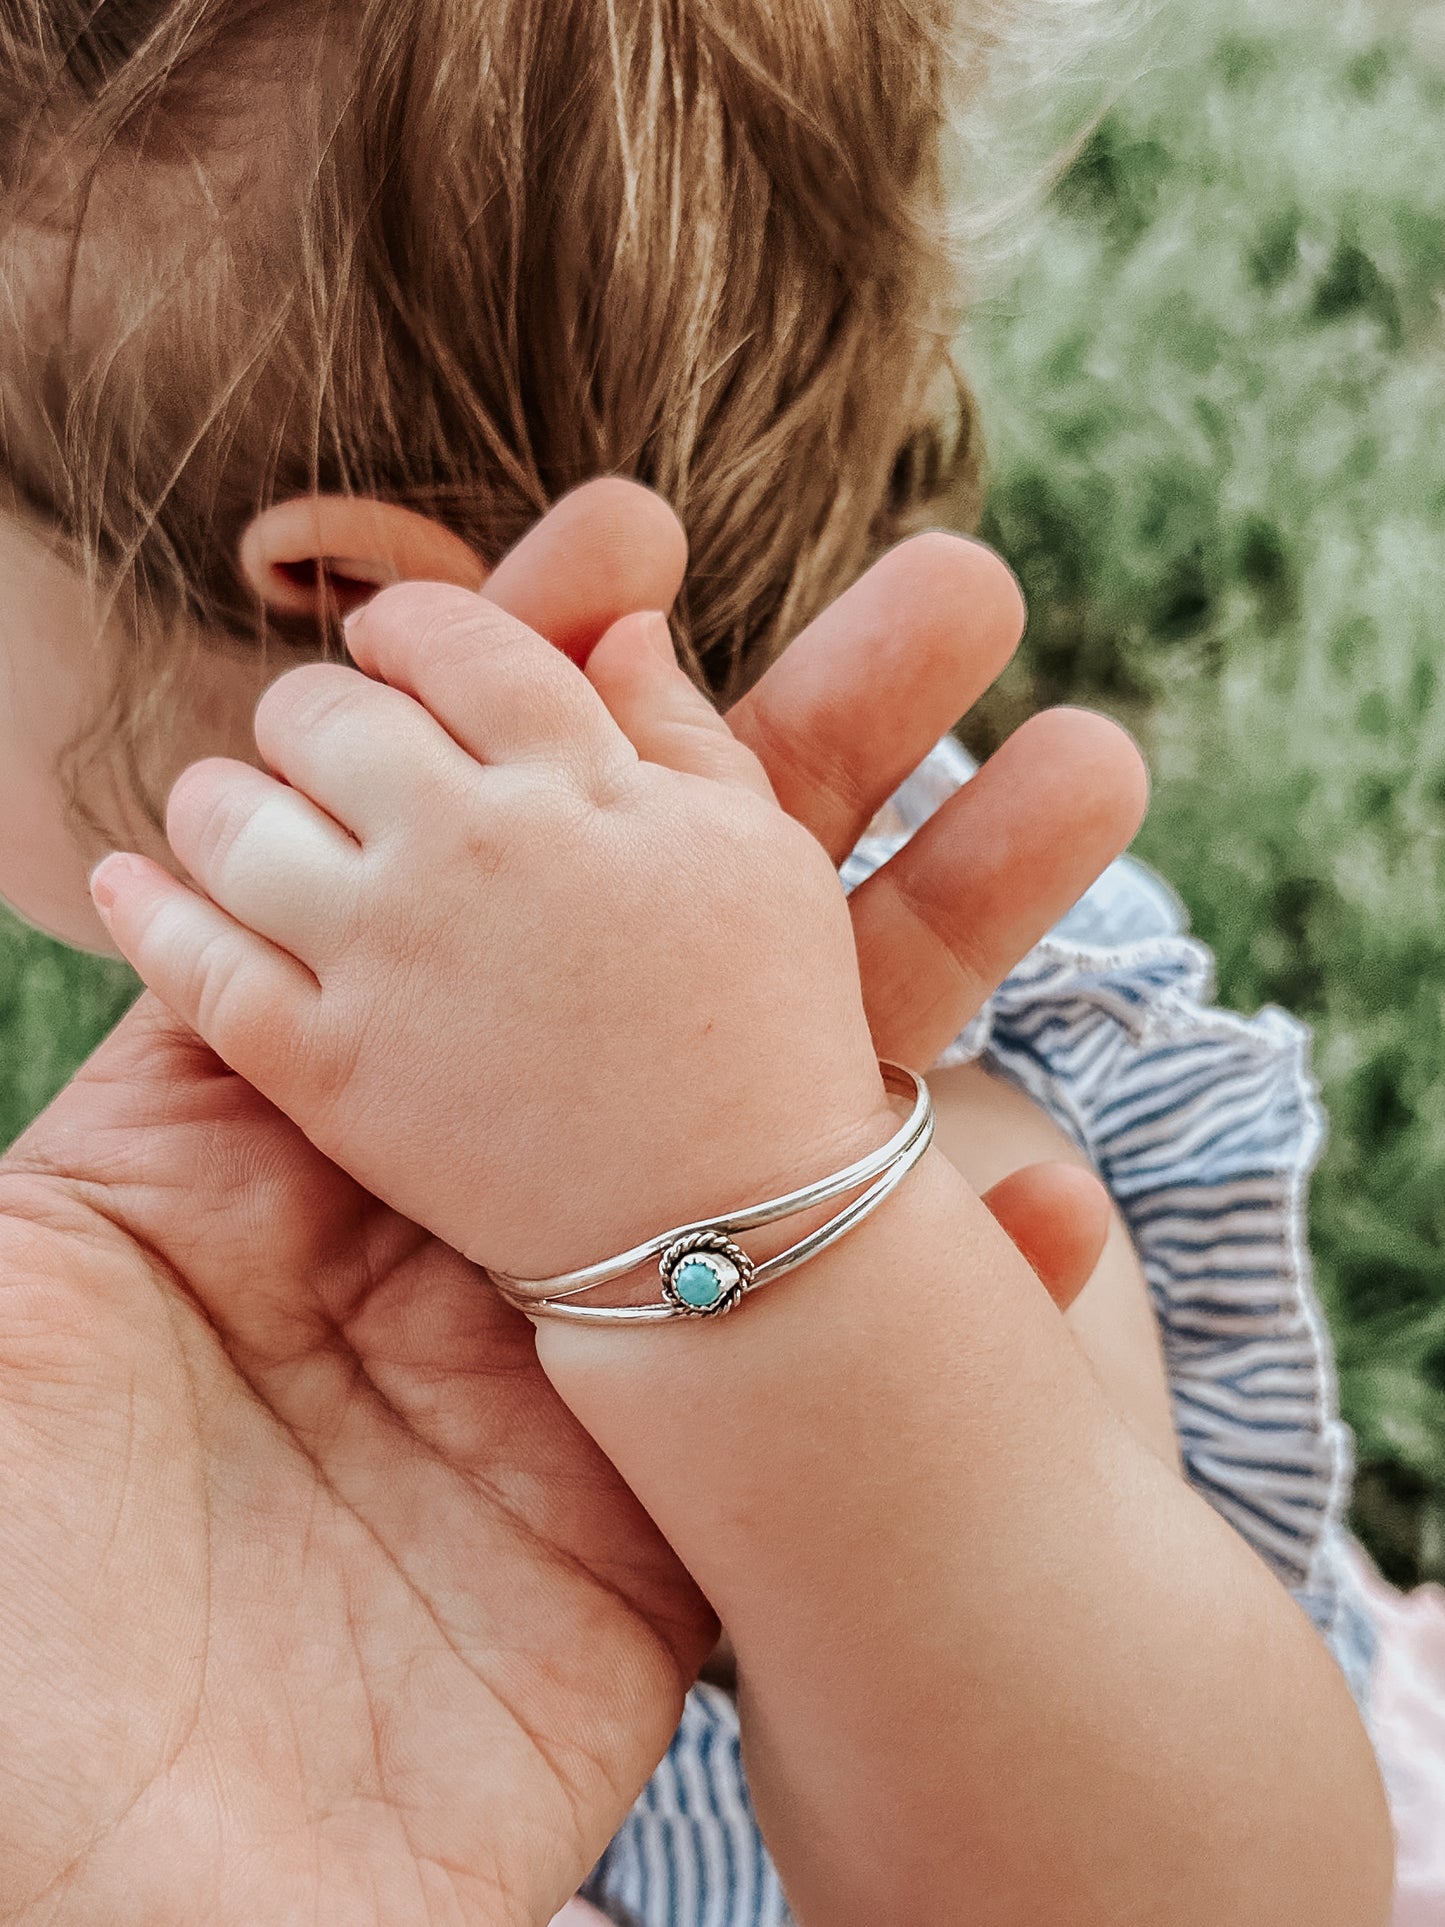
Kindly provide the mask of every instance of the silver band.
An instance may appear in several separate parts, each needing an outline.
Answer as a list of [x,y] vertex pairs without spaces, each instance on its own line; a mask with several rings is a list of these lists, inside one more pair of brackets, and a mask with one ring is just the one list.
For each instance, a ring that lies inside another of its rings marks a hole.
[[[621,1254],[587,1267],[536,1281],[490,1272],[503,1298],[533,1319],[545,1317],[600,1324],[642,1324],[684,1317],[716,1316],[732,1309],[747,1294],[824,1251],[876,1209],[922,1157],[933,1137],[934,1117],[930,1092],[922,1077],[900,1065],[880,1061],[884,1084],[890,1093],[914,1099],[909,1118],[884,1145],[844,1169],[780,1197],[738,1211],[670,1229]],[[861,1186],[867,1187],[827,1222],[773,1258],[757,1265],[734,1241],[734,1235],[809,1209]],[[619,1307],[580,1305],[569,1301],[619,1278],[655,1259],[663,1280],[663,1302]]]

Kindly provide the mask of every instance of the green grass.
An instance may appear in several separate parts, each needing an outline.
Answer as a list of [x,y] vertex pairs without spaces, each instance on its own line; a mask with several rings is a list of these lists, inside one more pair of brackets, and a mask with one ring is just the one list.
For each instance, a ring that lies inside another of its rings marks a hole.
[[51,1098],[121,1015],[136,993],[136,981],[124,967],[75,953],[27,929],[0,910],[0,1144],[8,1143]]
[[1245,1010],[1276,1001],[1312,1023],[1333,1138],[1314,1193],[1313,1242],[1363,1464],[1357,1523],[1392,1574],[1445,1576],[1445,551],[1445,82],[1385,37],[1371,8],[1308,0],[1216,0],[1199,14],[1177,3],[1164,12],[1154,70],[1103,121],[1054,199],[1021,274],[975,326],[972,353],[995,455],[988,532],[1022,573],[1036,615],[1024,657],[983,733],[1042,700],[1083,699],[1120,714],[1143,734],[1156,775],[1154,807],[1139,848],[1173,879],[1219,958],[1222,997]]
[[[1445,706],[1438,633],[1445,622],[1445,84],[1388,37],[1371,8],[1337,0],[1166,0],[1150,70],[1102,123],[1050,204],[1019,272],[975,322],[966,354],[982,395],[995,459],[989,531],[1023,576],[1036,614],[1022,659],[974,729],[982,745],[1040,700],[1082,699],[1120,714],[1143,734],[1156,772],[1155,805],[1140,848],[1174,880],[1220,960],[1222,996],[1244,1009],[1276,1001],[1313,1023],[1333,1138],[1315,1193],[1314,1244],[1363,1467],[1356,1523],[1392,1575],[1445,1577]],[[9,1135],[48,1097],[127,1000],[128,979],[8,926],[0,928],[0,1134]]]

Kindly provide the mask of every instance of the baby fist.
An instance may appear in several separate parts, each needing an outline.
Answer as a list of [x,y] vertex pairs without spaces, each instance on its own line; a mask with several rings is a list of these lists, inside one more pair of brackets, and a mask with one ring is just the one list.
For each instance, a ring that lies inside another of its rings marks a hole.
[[893,1127],[867,1034],[844,894],[825,851],[775,804],[754,762],[657,648],[657,619],[630,618],[600,646],[631,657],[626,733],[577,666],[520,623],[469,592],[415,583],[385,592],[351,621],[348,638],[361,671],[319,663],[288,673],[265,694],[256,716],[256,744],[271,773],[223,760],[194,765],[174,787],[166,827],[203,897],[139,857],[110,858],[95,874],[96,899],[117,943],[147,982],[229,1062],[368,1188],[493,1270],[536,1276],[591,1262],[673,1223],[737,1206],[809,1179],[881,1142]]

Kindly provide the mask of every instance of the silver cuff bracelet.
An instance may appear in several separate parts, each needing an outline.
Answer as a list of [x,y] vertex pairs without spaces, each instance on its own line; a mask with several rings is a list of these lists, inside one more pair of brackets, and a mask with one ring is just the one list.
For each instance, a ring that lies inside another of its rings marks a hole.
[[[881,1147],[842,1170],[785,1195],[745,1209],[670,1229],[619,1255],[584,1268],[539,1280],[489,1273],[505,1300],[534,1319],[553,1318],[598,1324],[642,1324],[687,1317],[715,1317],[730,1311],[749,1293],[818,1255],[853,1229],[886,1199],[924,1154],[933,1136],[934,1118],[931,1096],[923,1077],[903,1067],[880,1060],[884,1084],[891,1094],[913,1098],[912,1112],[897,1133]],[[806,1210],[862,1186],[867,1187],[827,1222],[773,1258],[756,1264],[734,1240],[734,1235]],[[573,1300],[621,1277],[656,1258],[663,1288],[661,1302],[615,1307],[575,1304]]]

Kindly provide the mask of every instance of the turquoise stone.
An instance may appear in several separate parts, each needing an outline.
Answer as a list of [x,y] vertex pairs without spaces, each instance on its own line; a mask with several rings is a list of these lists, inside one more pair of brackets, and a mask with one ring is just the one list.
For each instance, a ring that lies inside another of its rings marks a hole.
[[723,1280],[713,1265],[697,1258],[690,1258],[680,1265],[672,1275],[672,1284],[679,1300],[693,1309],[704,1310],[716,1305],[723,1298],[725,1289]]

